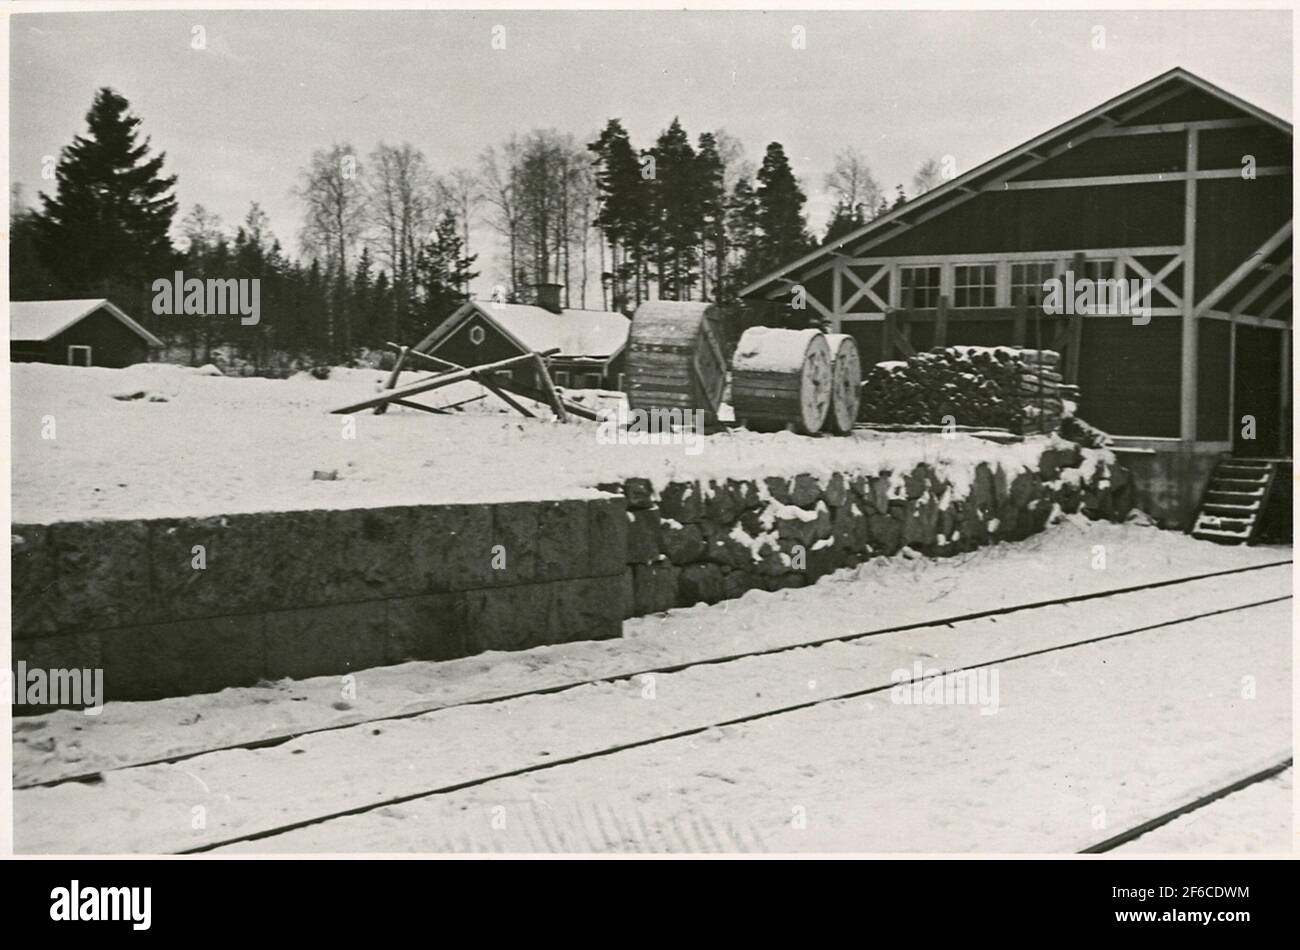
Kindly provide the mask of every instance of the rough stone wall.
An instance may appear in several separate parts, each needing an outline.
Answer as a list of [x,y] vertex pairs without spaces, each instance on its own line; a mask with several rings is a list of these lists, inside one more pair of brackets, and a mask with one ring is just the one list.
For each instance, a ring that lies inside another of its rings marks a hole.
[[448,659],[482,652],[620,635],[620,605],[607,594],[625,567],[626,523],[622,498],[587,500],[248,514],[214,518],[100,521],[14,526],[11,533],[13,661],[41,668],[104,668],[106,697],[115,700],[181,695],[282,678],[334,674],[415,659]]
[[1132,487],[1126,471],[1112,462],[1108,453],[1063,444],[1043,451],[1036,470],[1007,471],[997,463],[979,463],[969,486],[954,486],[932,466],[920,463],[909,471],[761,479],[670,483],[657,493],[646,478],[601,487],[624,495],[628,507],[627,566],[623,576],[624,614],[628,617],[742,596],[747,590],[804,586],[837,569],[906,547],[931,556],[950,555],[998,540],[1017,540],[1042,529],[1055,510],[1104,518],[1123,517],[1131,507]]
[[620,636],[622,618],[740,596],[748,590],[802,586],[833,570],[908,547],[938,557],[999,540],[1016,540],[1043,528],[1054,510],[1108,518],[1127,514],[1133,492],[1126,472],[1105,452],[1060,444],[1041,453],[1035,470],[1008,471],[996,462],[981,463],[954,488],[953,476],[924,463],[903,471],[670,483],[657,490],[642,477],[603,487],[613,496],[586,500],[261,513],[220,517],[14,525],[11,538],[13,660],[41,669],[102,668],[109,701],[183,695],[289,677],[332,675],[410,660],[448,660],[487,651]]

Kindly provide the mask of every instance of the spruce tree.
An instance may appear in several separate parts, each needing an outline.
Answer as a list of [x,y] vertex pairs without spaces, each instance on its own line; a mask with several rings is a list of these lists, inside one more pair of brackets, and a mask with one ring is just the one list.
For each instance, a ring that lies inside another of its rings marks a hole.
[[627,309],[640,303],[643,298],[642,289],[643,255],[647,246],[650,218],[647,182],[643,179],[641,162],[620,120],[614,117],[608,121],[598,140],[587,147],[596,155],[599,210],[595,222],[611,245],[611,271],[614,288],[612,305],[617,309]]
[[56,171],[56,195],[41,194],[43,209],[37,216],[38,248],[42,263],[70,293],[111,295],[116,288],[135,287],[170,274],[173,253],[168,233],[178,206],[172,190],[177,178],[162,175],[165,152],[150,157],[150,139],[139,140],[140,119],[129,112],[128,100],[106,86],[97,92],[86,118],[88,130],[63,149]]
[[661,298],[684,300],[691,298],[691,288],[696,281],[695,272],[696,252],[702,220],[697,179],[696,154],[677,117],[660,136],[653,150],[656,172],[652,185],[653,207]]
[[727,198],[725,182],[725,166],[719,152],[715,135],[707,132],[700,135],[696,155],[696,180],[701,233],[701,299],[721,300],[724,292],[724,276],[727,247]]
[[762,233],[758,249],[760,270],[765,272],[797,257],[808,250],[810,243],[805,227],[803,209],[806,198],[799,186],[780,143],[772,142],[767,148],[761,168],[757,174],[758,186],[756,190],[759,225]]

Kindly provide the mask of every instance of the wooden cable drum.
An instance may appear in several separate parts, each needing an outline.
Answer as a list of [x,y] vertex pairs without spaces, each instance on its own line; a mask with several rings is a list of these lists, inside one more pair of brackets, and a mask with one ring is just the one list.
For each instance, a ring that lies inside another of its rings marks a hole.
[[732,367],[732,401],[736,420],[755,431],[771,431],[788,427],[805,434],[816,434],[825,423],[831,399],[831,354],[826,335],[815,329],[795,330],[760,327],[751,327],[742,335],[734,355]]
[[694,410],[703,412],[706,424],[715,424],[726,380],[726,361],[722,345],[721,314],[714,305],[701,302],[656,300],[643,303],[634,313],[629,333],[626,367],[626,392],[631,409]]
[[856,421],[860,407],[862,376],[858,347],[853,337],[847,334],[828,334],[826,339],[831,352],[831,392],[830,405],[825,427],[828,432],[840,435],[850,434]]

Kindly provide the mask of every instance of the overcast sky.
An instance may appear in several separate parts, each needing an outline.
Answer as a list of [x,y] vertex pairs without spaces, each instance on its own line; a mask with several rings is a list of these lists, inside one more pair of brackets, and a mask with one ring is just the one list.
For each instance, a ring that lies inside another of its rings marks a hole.
[[[642,148],[677,115],[694,141],[702,131],[724,128],[744,142],[747,157],[756,163],[768,141],[781,141],[810,195],[810,226],[820,234],[830,207],[820,185],[836,151],[850,144],[864,151],[876,176],[891,193],[927,157],[953,155],[961,172],[1173,66],[1182,66],[1275,114],[1292,119],[1290,12],[565,12],[187,12],[13,15],[11,22],[11,175],[34,201],[42,163],[80,132],[95,88],[109,84],[128,98],[178,182],[182,210],[200,202],[234,225],[254,199],[262,203],[284,245],[295,252],[300,210],[290,191],[314,147],[352,142],[364,157],[379,140],[418,145],[438,171],[473,165],[484,146],[536,127],[554,127],[587,140],[610,117],[619,116]],[[479,226],[474,233],[485,285],[494,275],[494,240]],[[207,50],[190,49],[193,26],[206,29]],[[491,48],[492,26],[506,27],[506,50]],[[808,48],[792,49],[794,26],[805,27]],[[1094,49],[1095,26],[1105,27],[1105,50]]]

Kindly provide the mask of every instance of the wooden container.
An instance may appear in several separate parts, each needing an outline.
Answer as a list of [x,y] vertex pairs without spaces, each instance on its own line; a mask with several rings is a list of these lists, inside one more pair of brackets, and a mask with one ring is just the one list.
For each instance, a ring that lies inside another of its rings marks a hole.
[[862,375],[859,353],[855,339],[847,334],[828,334],[826,339],[831,352],[832,363],[831,372],[831,399],[825,427],[826,431],[840,435],[850,434],[857,419],[860,407]]
[[788,428],[806,434],[816,434],[823,427],[829,410],[831,391],[831,354],[826,335],[816,329],[792,330],[752,326],[742,335],[732,360],[732,400],[736,420],[752,430],[767,431]]
[[707,303],[655,300],[646,302],[637,308],[630,327],[626,365],[626,391],[631,409],[690,409],[704,412],[706,424],[715,424],[726,380],[726,361],[722,344],[721,314],[715,306]]

